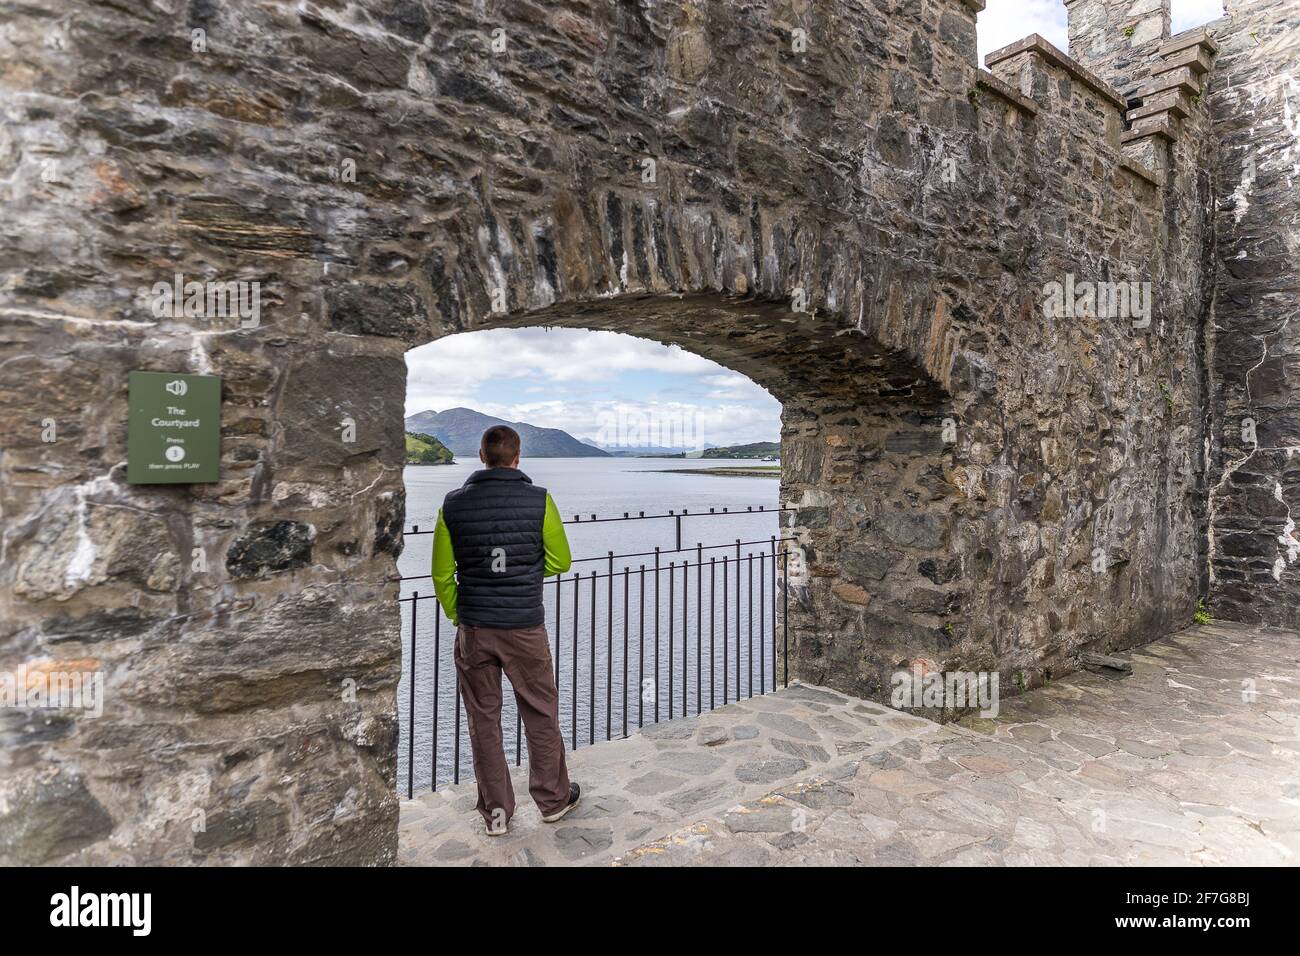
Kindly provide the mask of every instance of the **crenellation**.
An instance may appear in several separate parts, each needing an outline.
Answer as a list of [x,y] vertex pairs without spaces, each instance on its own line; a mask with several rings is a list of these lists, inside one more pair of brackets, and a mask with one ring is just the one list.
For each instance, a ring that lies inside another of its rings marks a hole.
[[[1064,53],[1038,34],[1034,34],[1021,40],[988,54],[985,63],[997,75],[1004,72],[993,68],[1009,61],[1019,64],[1022,54],[1033,54],[1046,63],[1064,72],[1104,100],[1121,110],[1127,107],[1127,101],[1112,87],[1078,61]],[[1015,72],[1013,68],[1007,68],[1007,72]]]
[[978,86],[1000,97],[1021,112],[1030,117],[1037,115],[1039,111],[1039,106],[1034,100],[1019,93],[1009,85],[987,70],[982,69],[977,72],[976,82]]

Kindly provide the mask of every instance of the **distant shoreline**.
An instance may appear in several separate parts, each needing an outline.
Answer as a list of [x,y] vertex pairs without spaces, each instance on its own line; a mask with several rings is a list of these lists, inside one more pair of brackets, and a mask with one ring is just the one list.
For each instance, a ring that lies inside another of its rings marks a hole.
[[779,465],[763,467],[727,466],[712,468],[691,468],[655,470],[651,473],[672,474],[690,474],[733,477],[744,477],[781,478],[781,469]]

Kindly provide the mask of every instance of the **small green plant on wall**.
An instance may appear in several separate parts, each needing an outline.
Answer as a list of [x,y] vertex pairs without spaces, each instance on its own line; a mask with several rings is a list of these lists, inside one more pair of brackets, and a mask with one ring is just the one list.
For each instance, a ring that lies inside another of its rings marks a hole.
[[1213,623],[1213,619],[1205,604],[1204,600],[1198,600],[1194,616],[1194,623],[1197,625],[1208,625]]
[[1171,413],[1174,409],[1175,405],[1173,396],[1168,382],[1164,380],[1160,380],[1158,385],[1168,409]]
[[1132,38],[1136,33],[1136,26],[1129,26],[1124,28],[1123,33],[1126,38]]

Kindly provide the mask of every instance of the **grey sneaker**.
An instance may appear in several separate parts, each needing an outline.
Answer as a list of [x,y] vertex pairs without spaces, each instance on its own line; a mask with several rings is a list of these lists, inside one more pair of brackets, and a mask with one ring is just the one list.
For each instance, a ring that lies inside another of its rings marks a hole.
[[507,835],[509,828],[508,820],[500,820],[494,819],[491,821],[485,821],[486,832],[488,836],[496,837]]
[[579,804],[581,791],[580,786],[571,782],[569,800],[566,805],[559,810],[542,817],[543,822],[550,823],[558,822]]

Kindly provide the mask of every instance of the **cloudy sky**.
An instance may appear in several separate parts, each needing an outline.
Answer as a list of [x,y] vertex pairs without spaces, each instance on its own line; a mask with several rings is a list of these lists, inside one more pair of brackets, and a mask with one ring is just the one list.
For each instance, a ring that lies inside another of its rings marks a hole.
[[[761,388],[732,371],[680,349],[614,333],[527,329],[488,331],[452,336],[408,353],[408,413],[464,406],[509,420],[565,429],[578,437],[607,443],[641,443],[638,429],[657,426],[665,441],[646,440],[645,444],[679,444],[669,434],[675,429],[686,432],[687,444],[728,445],[756,441],[775,441],[779,434],[780,404]],[[1065,6],[1058,0],[990,0],[979,20],[980,56],[1036,32],[1062,48],[1067,48]],[[1173,0],[1174,33],[1222,16],[1222,0]]]
[[606,444],[727,445],[757,441],[775,441],[779,436],[780,404],[750,379],[691,353],[627,335],[576,330],[531,328],[519,330],[491,330],[452,336],[408,352],[407,413],[463,406],[509,420],[563,429],[578,437]]

